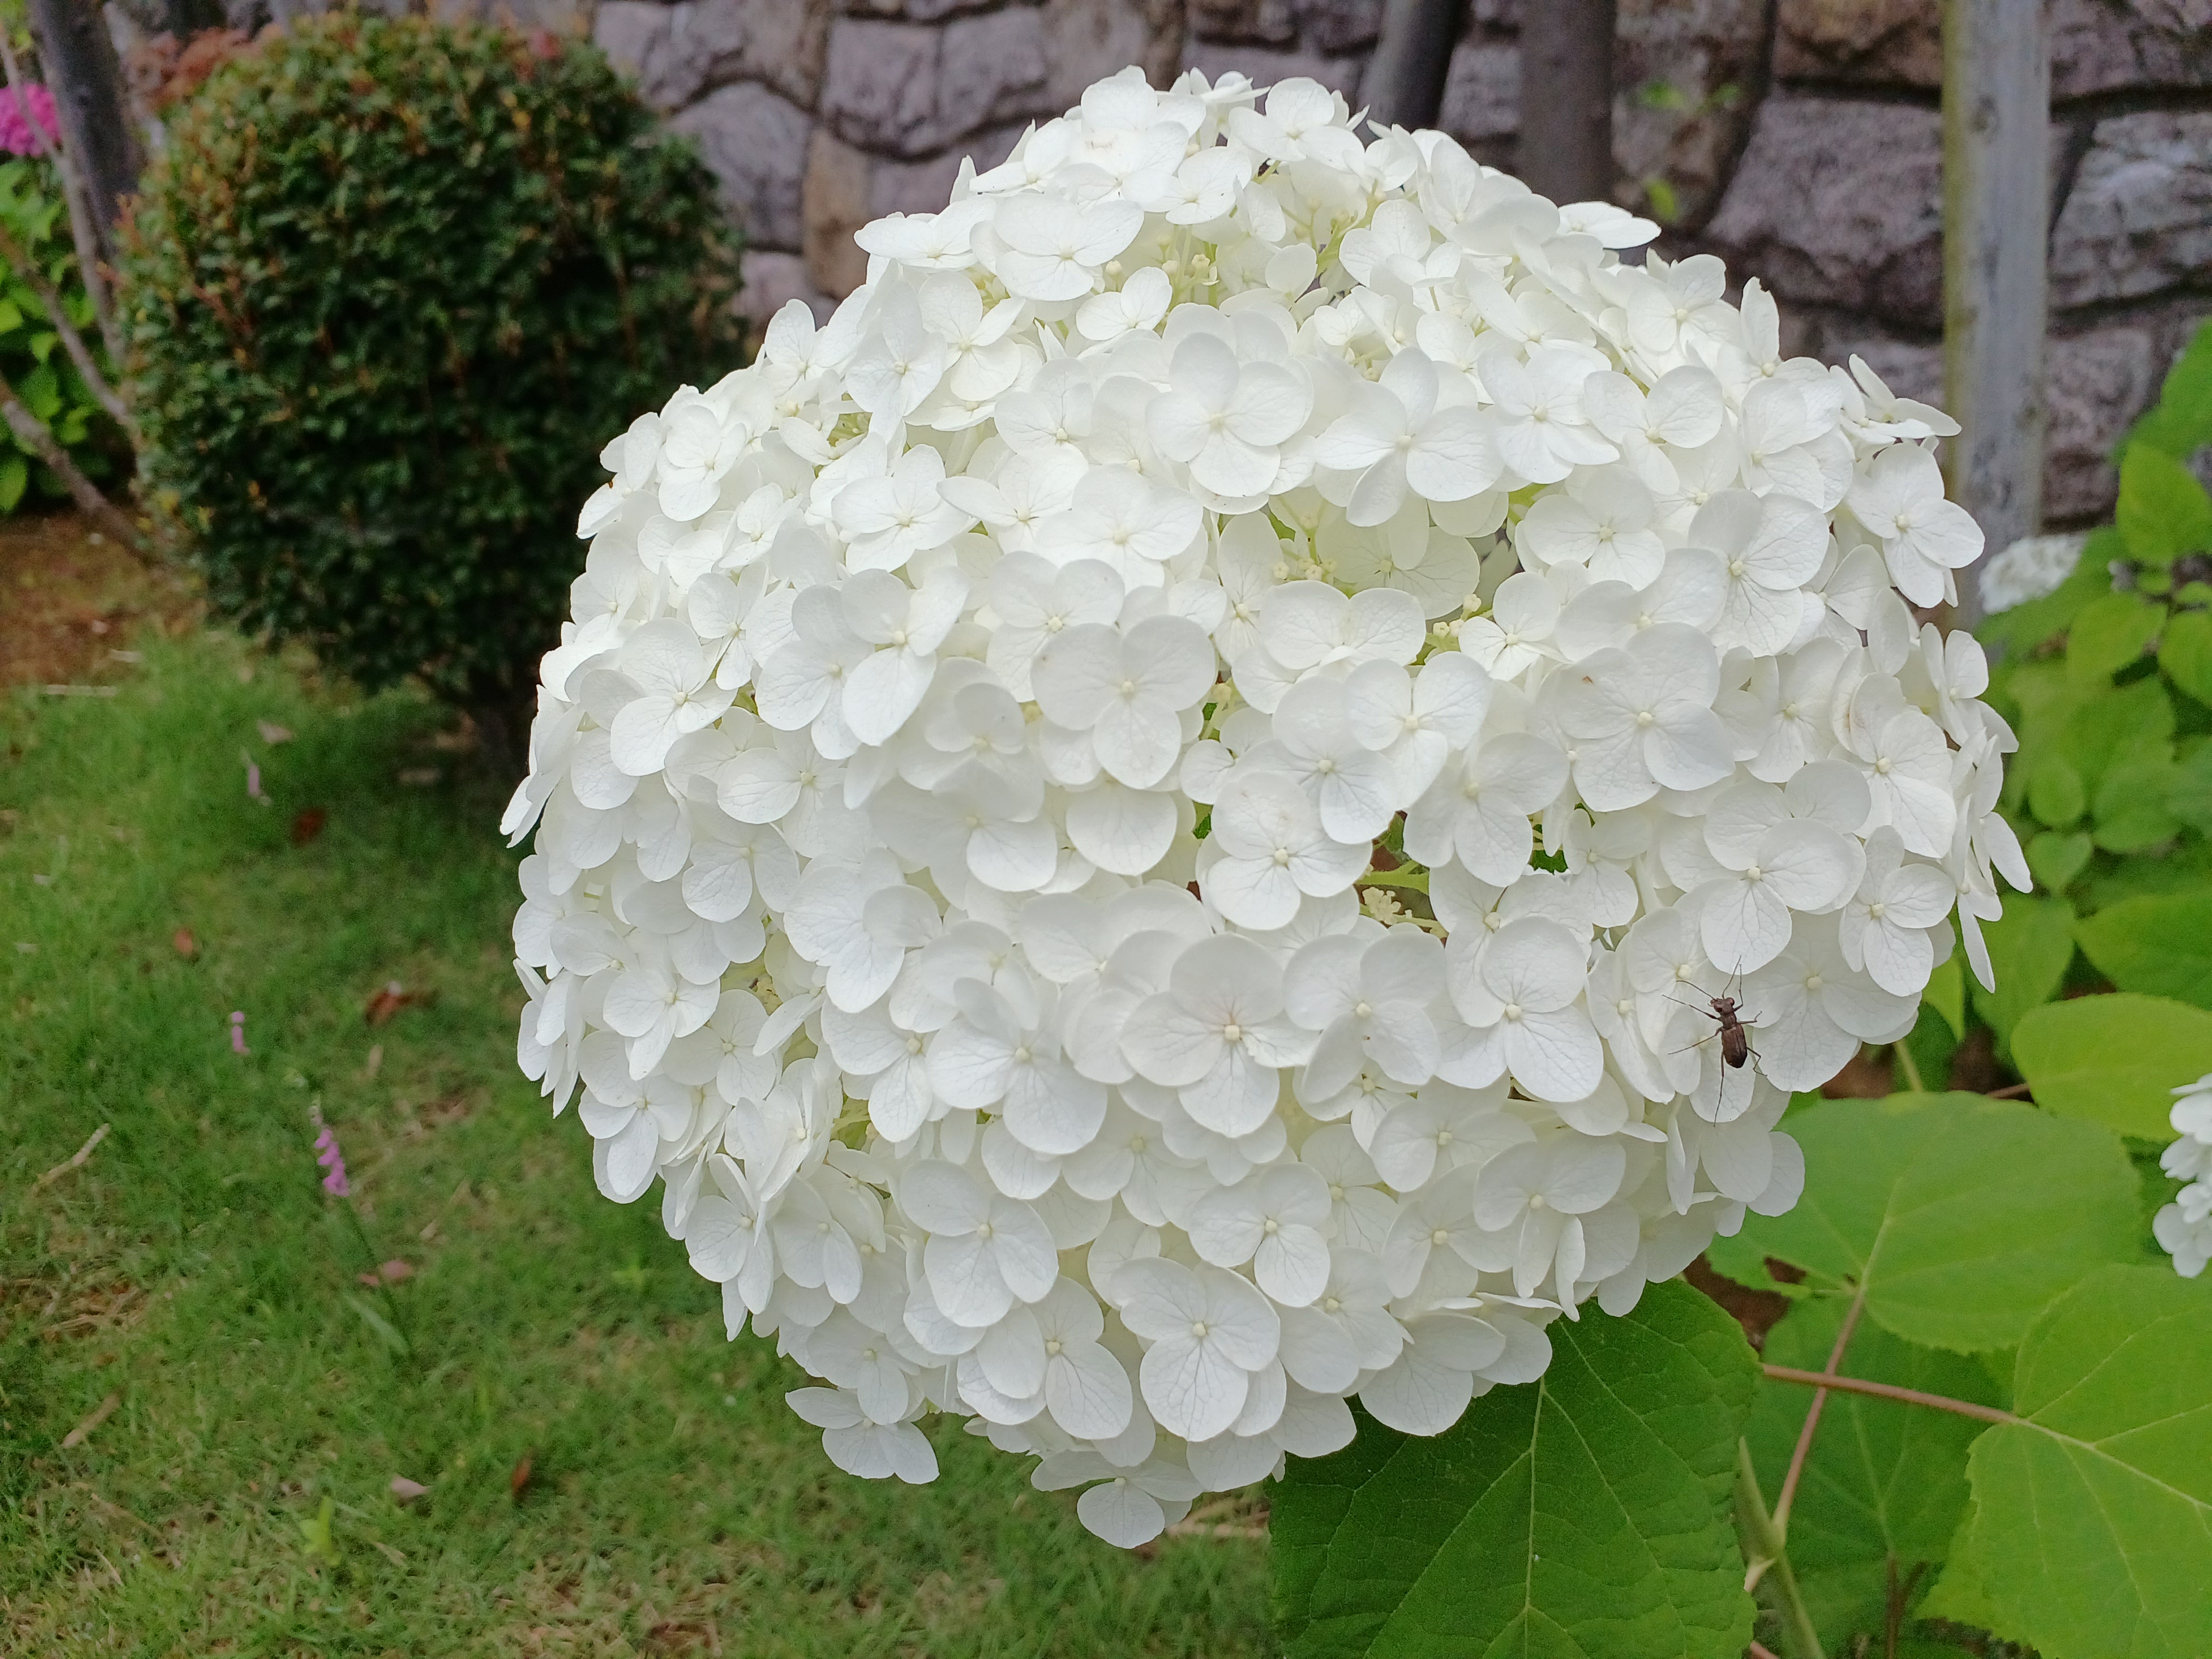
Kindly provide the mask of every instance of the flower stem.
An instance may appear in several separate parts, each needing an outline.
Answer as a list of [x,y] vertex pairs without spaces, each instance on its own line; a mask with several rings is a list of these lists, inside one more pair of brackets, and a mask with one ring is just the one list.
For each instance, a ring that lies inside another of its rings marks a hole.
[[343,1206],[352,1224],[386,1305],[390,1320],[400,1336],[410,1358],[413,1352],[412,1334],[384,1276],[375,1248],[368,1237],[352,1201],[347,1199]]
[[[1825,1387],[1815,1391],[1771,1515],[1777,1534],[1786,1539],[1788,1517],[1829,1393]],[[1864,1306],[1867,1280],[1863,1275],[1856,1294],[1842,1323],[1824,1372],[1832,1376],[1838,1372]]]
[[1834,1389],[1938,1409],[1992,1423],[2014,1425],[2026,1421],[2013,1413],[1973,1402],[1894,1385],[1768,1364],[1762,1368],[1769,1379],[1798,1383],[1824,1389]]
[[1911,1091],[1917,1093],[1926,1092],[1926,1085],[1917,1062],[1906,1042],[1901,1041],[1892,1045],[1893,1055]]
[[1747,1577],[1747,1589],[1763,1581],[1770,1586],[1782,1621],[1786,1659],[1824,1659],[1821,1648],[1786,1553],[1784,1540],[1765,1504],[1747,1443],[1740,1437],[1734,1503],[1745,1554],[1750,1565]]

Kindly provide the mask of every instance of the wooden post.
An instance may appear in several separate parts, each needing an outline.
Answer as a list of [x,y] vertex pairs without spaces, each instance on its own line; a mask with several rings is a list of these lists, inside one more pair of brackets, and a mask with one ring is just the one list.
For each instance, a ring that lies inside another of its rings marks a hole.
[[88,197],[102,258],[112,264],[116,257],[115,228],[123,198],[135,191],[144,161],[126,100],[121,67],[97,0],[29,0],[29,11],[42,67],[53,95],[64,149],[76,166]]
[[1558,203],[1611,199],[1617,173],[1612,150],[1612,58],[1615,29],[1616,0],[1538,0],[1522,8],[1520,126],[1516,169],[1534,191]]
[[1433,127],[1437,120],[1461,13],[1460,0],[1385,0],[1381,27],[1360,90],[1370,119],[1380,125],[1412,128]]
[[[2045,406],[2043,383],[2050,221],[2049,139],[2051,26],[2047,0],[1942,0],[1945,355],[1947,404],[1963,429],[1948,442],[1948,474],[1951,494],[1980,524],[1990,554],[2040,528]],[[1976,572],[1959,572],[1960,625],[1972,626],[1980,617]]]

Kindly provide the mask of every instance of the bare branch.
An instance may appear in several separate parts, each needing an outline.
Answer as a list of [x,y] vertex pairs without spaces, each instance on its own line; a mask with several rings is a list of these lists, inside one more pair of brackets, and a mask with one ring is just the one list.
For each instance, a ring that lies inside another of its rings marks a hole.
[[47,282],[33,258],[4,228],[0,225],[0,258],[5,258],[34,292],[57,331],[65,351],[101,407],[136,437],[135,425],[125,404],[100,372],[83,337],[69,318],[59,294]]
[[[1771,1515],[1776,1528],[1785,1538],[1789,1516],[1829,1393],[1825,1388],[1816,1390],[1802,1426]],[[1832,1376],[1838,1372],[1850,1340],[1863,1310],[1869,1277],[1863,1273],[1858,1289],[1843,1322],[1823,1373]]]
[[33,1185],[33,1191],[40,1190],[85,1164],[100,1144],[110,1133],[111,1125],[104,1121],[72,1157],[44,1173]]
[[80,508],[106,532],[118,538],[127,547],[136,549],[143,546],[143,534],[129,517],[112,504],[73,462],[44,422],[33,414],[3,376],[0,376],[0,415],[20,441],[59,476]]

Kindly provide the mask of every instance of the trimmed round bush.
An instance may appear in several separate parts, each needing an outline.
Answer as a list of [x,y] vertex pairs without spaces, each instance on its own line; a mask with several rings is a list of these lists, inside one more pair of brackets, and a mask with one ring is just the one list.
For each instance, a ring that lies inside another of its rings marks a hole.
[[525,696],[583,561],[572,514],[594,483],[595,452],[684,375],[717,376],[738,361],[735,236],[717,210],[712,177],[686,143],[665,137],[598,50],[546,35],[337,13],[274,30],[221,68],[171,121],[167,151],[148,173],[123,262],[133,380],[149,498],[203,575],[215,610],[248,632],[312,643],[329,666],[374,689],[414,673],[455,701],[495,709]]

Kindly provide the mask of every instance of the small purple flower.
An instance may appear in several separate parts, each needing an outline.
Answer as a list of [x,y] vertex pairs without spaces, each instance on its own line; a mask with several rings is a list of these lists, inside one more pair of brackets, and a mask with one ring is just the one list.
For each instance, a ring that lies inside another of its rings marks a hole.
[[252,1052],[246,1042],[243,1030],[245,1016],[242,1011],[234,1011],[229,1017],[231,1043],[234,1053],[243,1055]]
[[349,1185],[341,1149],[333,1132],[327,1125],[323,1125],[315,1143],[318,1164],[325,1170],[322,1183],[325,1192],[342,1198],[349,1196]]
[[240,757],[246,767],[246,791],[249,799],[265,801],[261,785],[261,773],[257,763],[246,751],[240,750]]

